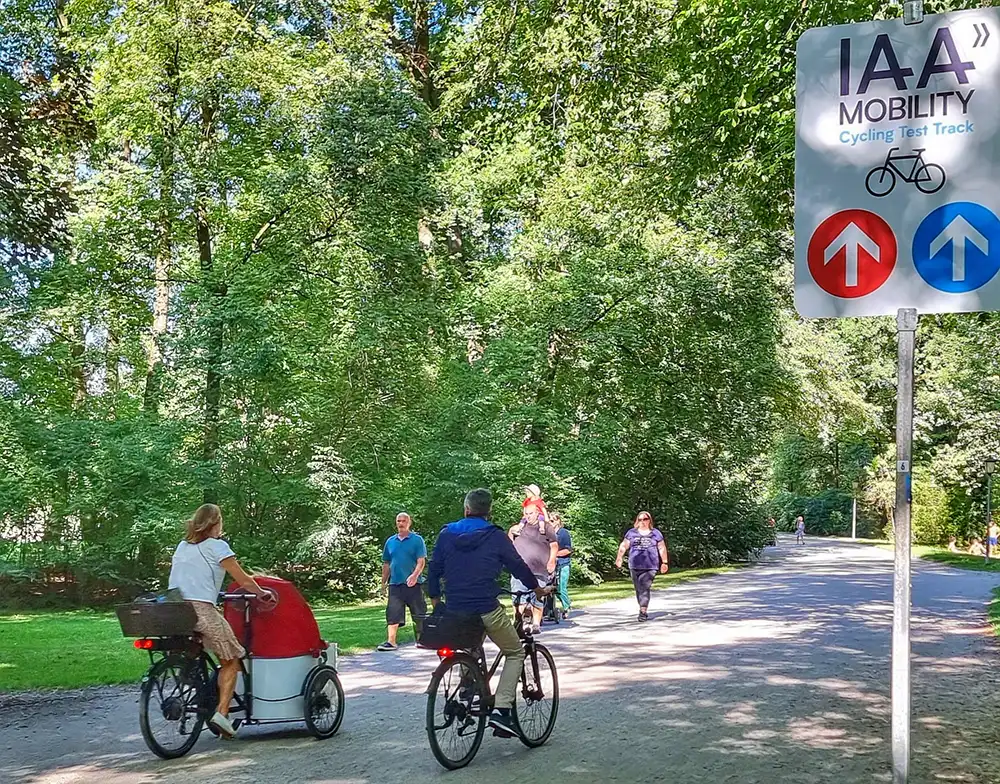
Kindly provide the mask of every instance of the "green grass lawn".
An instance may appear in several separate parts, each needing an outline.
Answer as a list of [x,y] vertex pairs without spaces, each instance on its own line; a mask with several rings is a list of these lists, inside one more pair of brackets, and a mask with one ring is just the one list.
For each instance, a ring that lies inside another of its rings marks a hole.
[[1000,637],[1000,586],[993,589],[993,598],[988,608],[988,615],[993,631],[996,636]]
[[969,570],[993,572],[1000,572],[1000,560],[994,558],[987,562],[983,557],[962,553],[954,553],[942,547],[920,546],[915,545],[912,550],[913,554],[927,560]]
[[[112,612],[79,611],[35,612],[0,615],[0,692],[42,688],[65,688],[138,682],[148,665],[148,656],[132,647],[131,640],[122,637],[117,619]],[[348,654],[371,650],[385,639],[384,603],[367,602],[362,604],[335,606],[316,605],[314,612],[324,638],[338,643],[341,652]],[[617,580],[597,586],[571,589],[574,606],[583,607],[633,595],[631,581]],[[657,578],[657,588],[728,571],[736,567],[675,571]],[[399,641],[409,642],[413,640],[412,626],[400,630]]]
[[[912,545],[911,550],[912,556],[958,568],[977,571],[1000,572],[1000,559],[993,558],[988,562],[981,556],[977,556],[965,553],[954,553],[941,546]],[[890,552],[894,549],[894,544],[885,540],[869,539],[858,539],[856,543],[873,545]],[[842,541],[854,541],[844,537],[830,537]]]
[[[965,553],[953,553],[945,547],[921,545],[912,545],[911,554],[922,559],[958,568],[977,571],[1000,572],[1000,560],[994,558],[987,562],[982,556],[977,556]],[[890,542],[876,545],[883,549],[891,551],[894,547]]]

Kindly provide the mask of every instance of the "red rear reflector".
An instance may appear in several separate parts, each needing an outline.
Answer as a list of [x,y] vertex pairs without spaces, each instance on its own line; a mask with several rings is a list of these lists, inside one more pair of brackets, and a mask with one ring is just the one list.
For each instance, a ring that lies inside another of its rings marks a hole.
[[447,648],[440,648],[436,651],[438,656],[443,659],[452,657],[455,653],[453,649]]
[[134,641],[134,648],[142,650],[149,650],[153,649],[155,644],[153,639],[138,639]]

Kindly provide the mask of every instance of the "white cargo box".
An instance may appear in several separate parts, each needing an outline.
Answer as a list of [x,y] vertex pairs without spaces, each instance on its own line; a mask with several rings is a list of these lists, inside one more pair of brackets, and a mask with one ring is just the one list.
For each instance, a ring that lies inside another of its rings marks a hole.
[[247,662],[252,676],[253,696],[252,715],[254,719],[267,720],[303,720],[305,711],[303,693],[305,682],[311,670],[321,662],[318,658],[309,655],[289,658],[263,658],[255,657]]
[[[303,690],[307,678],[312,670],[322,664],[321,658],[309,655],[289,658],[266,658],[258,657],[243,659],[243,667],[252,674],[253,694],[252,718],[262,720],[303,720],[305,711]],[[339,649],[336,643],[330,643],[326,651],[327,657],[326,665],[338,670]],[[245,694],[244,676],[240,672],[236,686],[236,694]]]

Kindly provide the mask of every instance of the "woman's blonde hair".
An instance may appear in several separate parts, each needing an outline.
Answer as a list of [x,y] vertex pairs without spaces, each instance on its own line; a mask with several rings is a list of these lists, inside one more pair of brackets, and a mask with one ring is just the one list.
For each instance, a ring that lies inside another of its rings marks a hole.
[[197,544],[209,538],[210,532],[222,519],[221,509],[215,504],[206,503],[199,507],[191,518],[186,523],[186,531],[185,540],[190,543]]

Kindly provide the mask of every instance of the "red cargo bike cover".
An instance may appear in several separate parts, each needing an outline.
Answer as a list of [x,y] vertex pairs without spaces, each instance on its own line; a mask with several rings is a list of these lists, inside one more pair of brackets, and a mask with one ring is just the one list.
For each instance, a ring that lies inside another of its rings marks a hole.
[[[317,656],[328,646],[321,638],[317,623],[309,605],[292,583],[279,578],[269,577],[254,577],[258,584],[278,593],[278,602],[276,606],[258,601],[251,601],[251,639],[248,651],[255,656],[269,658],[284,658],[308,655]],[[243,603],[239,601],[226,601],[224,611],[225,617],[242,644],[246,644]],[[228,587],[228,592],[239,591],[239,586],[235,582]]]

